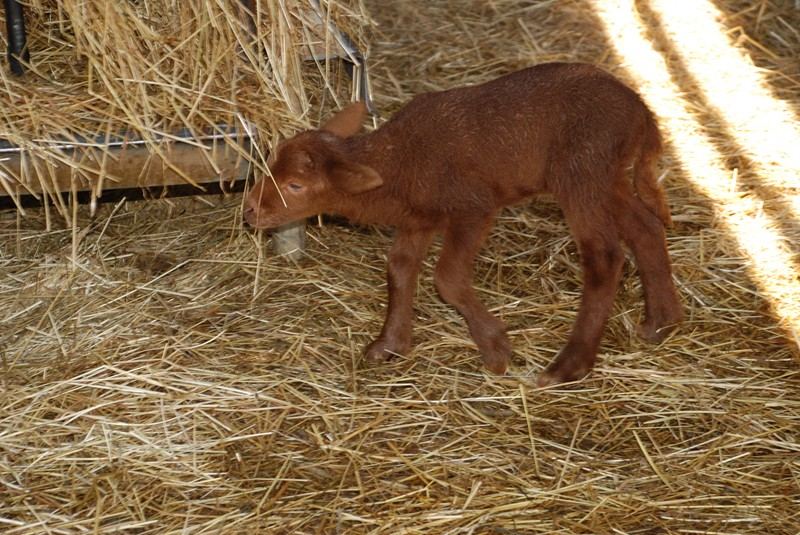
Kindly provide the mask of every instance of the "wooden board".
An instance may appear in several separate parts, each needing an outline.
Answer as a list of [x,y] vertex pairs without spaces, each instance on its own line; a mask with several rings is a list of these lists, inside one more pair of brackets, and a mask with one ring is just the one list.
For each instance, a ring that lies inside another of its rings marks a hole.
[[248,149],[246,145],[236,147],[228,143],[196,144],[184,142],[166,142],[153,147],[141,143],[108,147],[84,147],[60,149],[61,155],[59,163],[55,165],[32,151],[0,150],[0,196],[33,194],[38,196],[43,192],[93,191],[99,196],[104,190],[191,184],[197,186],[202,192],[202,184],[221,181],[230,182],[247,177],[249,163],[244,156]]

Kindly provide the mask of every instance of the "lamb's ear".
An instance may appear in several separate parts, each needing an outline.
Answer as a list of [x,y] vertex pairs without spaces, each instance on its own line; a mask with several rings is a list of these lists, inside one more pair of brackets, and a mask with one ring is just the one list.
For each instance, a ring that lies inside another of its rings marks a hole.
[[366,165],[355,163],[337,163],[331,172],[331,176],[334,187],[340,191],[350,194],[357,194],[369,191],[379,187],[383,184],[383,179],[376,170]]
[[362,124],[367,114],[366,104],[362,100],[348,105],[333,116],[320,128],[343,138],[353,136],[361,130]]

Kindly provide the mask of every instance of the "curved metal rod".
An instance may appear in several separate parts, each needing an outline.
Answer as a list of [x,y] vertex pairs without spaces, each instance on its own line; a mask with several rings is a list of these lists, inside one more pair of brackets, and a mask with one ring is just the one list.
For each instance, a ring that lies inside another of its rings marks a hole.
[[8,47],[7,56],[12,73],[19,76],[25,73],[23,63],[29,63],[30,56],[26,40],[26,33],[23,7],[18,0],[4,0],[6,25],[8,40]]

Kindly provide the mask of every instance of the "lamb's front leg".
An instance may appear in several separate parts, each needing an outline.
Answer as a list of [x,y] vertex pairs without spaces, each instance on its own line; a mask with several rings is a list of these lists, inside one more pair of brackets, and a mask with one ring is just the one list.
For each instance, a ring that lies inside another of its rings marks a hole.
[[509,365],[512,349],[506,334],[506,328],[502,321],[490,313],[474,292],[472,285],[474,259],[478,252],[493,222],[493,214],[473,214],[454,219],[445,232],[442,252],[435,271],[435,284],[442,298],[454,306],[466,319],[470,332],[480,351],[486,368],[497,374],[505,373]]
[[413,310],[413,301],[420,269],[434,235],[433,231],[405,230],[399,229],[389,253],[387,277],[389,299],[386,317],[381,333],[366,349],[365,356],[369,359],[383,359],[392,354],[405,354],[411,348],[411,341]]

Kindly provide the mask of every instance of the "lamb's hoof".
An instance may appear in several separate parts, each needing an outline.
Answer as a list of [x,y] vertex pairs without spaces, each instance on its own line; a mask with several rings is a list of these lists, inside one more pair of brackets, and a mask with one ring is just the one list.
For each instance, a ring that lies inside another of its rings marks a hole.
[[492,337],[485,343],[481,349],[482,360],[487,370],[496,375],[504,375],[508,368],[512,354],[512,347],[504,331],[502,331]]
[[368,361],[374,363],[380,363],[384,362],[393,356],[404,354],[408,351],[408,347],[401,347],[397,344],[393,344],[382,338],[378,338],[367,346],[364,352],[364,358]]
[[652,320],[648,318],[641,324],[637,328],[637,335],[642,339],[649,343],[658,344],[664,341],[669,335],[675,331],[682,320],[682,314],[671,318]]
[[499,375],[504,375],[508,369],[510,358],[506,356],[502,357],[493,357],[489,358],[485,357],[483,359],[483,363],[487,370],[494,374]]
[[538,387],[545,387],[558,384],[576,381],[584,378],[592,369],[594,365],[595,356],[583,356],[571,355],[561,352],[537,378],[536,383]]

